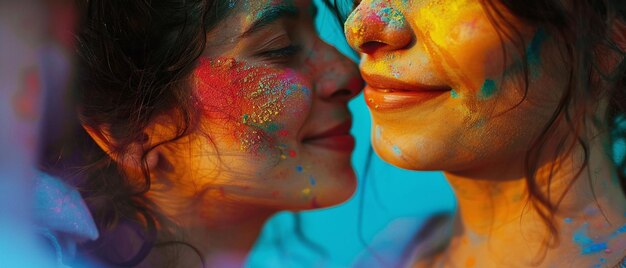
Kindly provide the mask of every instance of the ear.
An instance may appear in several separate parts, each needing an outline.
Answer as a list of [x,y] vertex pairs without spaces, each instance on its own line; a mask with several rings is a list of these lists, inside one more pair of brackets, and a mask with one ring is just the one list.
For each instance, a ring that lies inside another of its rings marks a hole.
[[82,126],[88,134],[97,144],[103,151],[107,153],[112,160],[122,167],[124,171],[133,173],[134,174],[142,174],[143,170],[142,160],[145,153],[145,160],[149,170],[155,170],[159,163],[160,153],[157,148],[150,150],[152,146],[151,137],[145,133],[150,133],[152,131],[144,131],[144,138],[131,142],[126,148],[122,148],[119,152],[117,147],[118,143],[112,136],[110,130],[110,126],[103,125],[96,128],[82,124]]

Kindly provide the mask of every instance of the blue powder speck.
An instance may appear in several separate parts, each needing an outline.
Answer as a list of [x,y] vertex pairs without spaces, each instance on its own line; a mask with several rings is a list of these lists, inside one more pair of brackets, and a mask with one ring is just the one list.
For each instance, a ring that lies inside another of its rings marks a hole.
[[588,223],[584,223],[582,227],[574,232],[573,239],[573,241],[577,244],[582,248],[593,243],[593,241],[589,236],[588,238],[587,231]]
[[546,32],[542,28],[538,29],[526,50],[527,60],[531,73],[531,78],[537,78],[539,75],[539,70],[541,63],[541,47],[542,43],[546,40],[548,36]]
[[486,99],[492,96],[496,91],[496,84],[494,80],[487,79],[482,86],[480,91],[479,96],[482,99]]
[[459,97],[459,94],[456,90],[452,89],[451,92],[451,98],[455,99]]
[[572,223],[573,220],[570,218],[565,218],[564,221],[566,223]]
[[297,165],[299,166],[296,166],[296,171],[298,172],[302,172],[303,171],[303,167],[301,165]]
[[587,246],[582,249],[581,254],[585,255],[599,252],[600,251],[607,249],[607,243],[603,242],[604,243],[600,243],[592,244]]
[[602,263],[605,263],[606,261],[606,259],[605,258],[601,258],[598,260]]
[[309,180],[310,178],[310,183],[313,187],[314,186],[316,185],[316,181],[314,177],[312,176],[310,176]]
[[402,153],[400,149],[397,145],[394,145],[392,148],[395,154],[399,156],[403,154]]

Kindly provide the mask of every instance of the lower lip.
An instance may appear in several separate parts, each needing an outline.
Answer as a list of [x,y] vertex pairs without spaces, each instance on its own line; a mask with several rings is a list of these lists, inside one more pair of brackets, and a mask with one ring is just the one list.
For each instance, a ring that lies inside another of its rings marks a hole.
[[367,85],[364,90],[364,95],[367,104],[371,109],[379,111],[389,111],[416,106],[438,97],[444,94],[449,94],[450,90],[424,91],[401,91],[385,92],[373,88]]
[[352,152],[355,147],[355,140],[353,136],[349,134],[344,135],[340,135],[317,139],[309,140],[305,143],[308,145],[319,147],[330,150],[341,152]]

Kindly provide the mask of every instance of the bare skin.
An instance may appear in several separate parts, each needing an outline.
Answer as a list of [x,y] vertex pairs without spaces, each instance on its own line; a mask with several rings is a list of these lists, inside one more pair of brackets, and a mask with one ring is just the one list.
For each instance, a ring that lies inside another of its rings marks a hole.
[[[626,217],[626,200],[617,179],[616,168],[605,150],[609,131],[596,129],[590,124],[581,124],[580,132],[590,145],[588,166],[578,175],[582,162],[583,149],[574,143],[573,131],[561,120],[557,121],[553,135],[543,147],[545,153],[540,157],[537,188],[545,195],[549,184],[550,202],[559,205],[552,219],[560,239],[551,242],[551,232],[540,215],[541,208],[529,203],[527,179],[524,167],[526,153],[553,113],[566,85],[565,61],[560,55],[561,43],[542,29],[525,24],[499,7],[507,21],[516,27],[526,48],[524,53],[517,53],[511,40],[502,40],[479,1],[468,0],[420,1],[395,1],[365,0],[360,2],[346,23],[346,35],[351,46],[362,54],[361,71],[368,85],[363,93],[373,116],[373,144],[376,151],[387,162],[410,170],[443,170],[458,199],[459,213],[451,243],[444,251],[420,260],[413,265],[418,267],[591,267],[595,265],[610,266],[617,264],[626,254],[626,235],[622,235]],[[591,122],[605,115],[607,98],[589,105],[585,120]],[[529,69],[528,91],[523,87],[522,57],[526,57]],[[561,141],[565,141],[565,150],[558,155],[550,155]],[[554,175],[548,180],[550,169]]]
[[[178,140],[160,145],[149,152],[145,159],[150,171],[151,186],[147,196],[160,217],[159,242],[166,242],[168,246],[156,246],[142,266],[147,267],[163,266],[174,259],[174,267],[199,267],[203,257],[206,267],[242,267],[265,222],[279,210],[297,211],[336,205],[350,198],[356,186],[356,178],[350,162],[354,141],[349,133],[351,116],[346,103],[361,91],[362,81],[354,64],[318,37],[313,24],[314,8],[311,0],[294,1],[242,1],[233,7],[230,14],[208,33],[206,49],[189,81],[196,95],[200,121],[198,130]],[[110,154],[140,186],[143,181],[140,158],[145,150],[170,139],[176,135],[176,114],[157,117],[145,131],[147,138],[142,144],[132,144],[124,154]],[[106,151],[106,136],[93,129],[86,129]],[[136,252],[139,245],[130,245],[126,252]],[[168,241],[184,242],[188,245],[173,244]]]

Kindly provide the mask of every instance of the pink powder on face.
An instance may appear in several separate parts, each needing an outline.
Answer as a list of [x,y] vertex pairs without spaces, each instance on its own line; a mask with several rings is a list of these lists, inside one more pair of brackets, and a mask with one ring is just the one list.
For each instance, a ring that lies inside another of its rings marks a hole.
[[202,57],[194,73],[195,85],[198,101],[198,105],[206,118],[223,127],[231,133],[233,140],[239,140],[241,149],[259,152],[264,149],[276,147],[277,139],[288,135],[289,131],[284,127],[289,118],[285,118],[284,114],[300,116],[302,112],[308,110],[306,102],[297,100],[306,100],[311,94],[310,90],[296,72],[290,69],[281,69],[264,66],[252,66],[230,59],[221,58],[212,60]]

